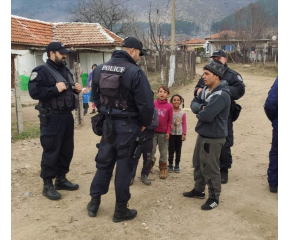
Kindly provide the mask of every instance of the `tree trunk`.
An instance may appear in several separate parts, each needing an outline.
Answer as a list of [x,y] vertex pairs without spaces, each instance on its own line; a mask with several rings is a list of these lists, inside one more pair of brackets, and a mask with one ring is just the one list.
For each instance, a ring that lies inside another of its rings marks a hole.
[[[78,94],[78,96],[79,106],[77,110],[76,108],[77,121],[78,125],[84,125],[84,116],[83,105],[83,101],[82,92]],[[75,82],[80,84],[81,88],[83,88],[82,80],[81,76],[82,74],[82,70],[79,63],[75,62],[74,64],[74,68]]]

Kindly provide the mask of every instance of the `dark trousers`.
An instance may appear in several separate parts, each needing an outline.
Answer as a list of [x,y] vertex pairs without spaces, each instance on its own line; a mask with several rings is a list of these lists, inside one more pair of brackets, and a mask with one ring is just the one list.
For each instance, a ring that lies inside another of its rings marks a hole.
[[40,125],[40,139],[43,150],[41,165],[41,171],[40,178],[54,178],[57,176],[63,176],[69,172],[69,166],[73,156],[74,142],[74,122],[73,117],[71,112],[66,113],[51,113],[48,117],[48,122],[47,126]]
[[169,142],[168,150],[169,154],[168,161],[169,161],[169,165],[173,165],[174,154],[175,152],[175,166],[179,166],[181,156],[182,140],[182,135],[170,135]]
[[269,185],[273,187],[277,187],[278,185],[278,129],[273,128],[272,139],[272,144],[271,149],[269,153],[269,167],[267,172],[268,174],[268,179]]
[[133,156],[134,151],[137,145],[136,139],[139,134],[141,128],[139,124],[135,123],[128,123],[127,120],[113,120],[112,122],[115,139],[111,144],[105,137],[106,133],[106,119],[103,125],[103,135],[99,147],[98,153],[95,158],[97,170],[90,188],[90,194],[93,198],[107,193],[115,164],[116,162],[115,185],[116,203],[127,203],[131,196],[129,189],[131,179],[133,174],[133,170],[135,163]]
[[230,168],[231,168],[232,162],[231,147],[232,147],[234,143],[233,128],[233,124],[231,116],[229,116],[227,124],[228,128],[228,136],[226,137],[226,141],[224,145],[221,150],[220,157],[220,168],[226,170]]
[[[143,158],[143,167],[141,173],[141,175],[146,175],[148,176],[150,172],[150,165],[151,157],[153,146],[153,139],[147,139],[143,144],[142,152]],[[137,161],[133,171],[133,179],[136,175],[136,172],[139,160],[138,158],[138,161]]]
[[88,103],[83,103],[84,115],[86,115],[88,111],[89,105]]

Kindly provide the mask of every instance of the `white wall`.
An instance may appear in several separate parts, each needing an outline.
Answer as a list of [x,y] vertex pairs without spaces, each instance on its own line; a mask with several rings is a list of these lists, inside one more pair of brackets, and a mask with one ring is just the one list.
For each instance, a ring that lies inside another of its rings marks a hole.
[[83,73],[90,73],[92,70],[92,65],[95,64],[99,65],[99,64],[103,63],[103,53],[79,53],[80,63],[81,66],[83,70]]
[[18,60],[16,65],[15,67],[17,71],[18,69],[19,75],[21,75],[30,76],[32,71],[36,66],[36,63],[34,55],[31,54],[29,50],[25,50],[15,54],[20,54],[22,55],[18,55],[17,58]]

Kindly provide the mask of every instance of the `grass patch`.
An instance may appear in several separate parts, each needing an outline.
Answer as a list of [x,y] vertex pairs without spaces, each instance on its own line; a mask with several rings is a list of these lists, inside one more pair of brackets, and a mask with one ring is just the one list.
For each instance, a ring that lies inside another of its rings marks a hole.
[[278,64],[275,68],[274,63],[266,63],[264,66],[263,63],[251,64],[237,64],[229,63],[228,66],[232,69],[236,71],[241,73],[242,77],[243,77],[242,73],[245,72],[252,75],[257,76],[262,76],[276,78],[276,77],[278,74]]
[[27,121],[23,123],[23,132],[22,134],[18,134],[17,128],[17,124],[14,122],[11,123],[11,133],[12,137],[11,140],[13,141],[29,139],[34,138],[39,138],[40,136],[40,130],[39,123],[37,122],[27,122]]

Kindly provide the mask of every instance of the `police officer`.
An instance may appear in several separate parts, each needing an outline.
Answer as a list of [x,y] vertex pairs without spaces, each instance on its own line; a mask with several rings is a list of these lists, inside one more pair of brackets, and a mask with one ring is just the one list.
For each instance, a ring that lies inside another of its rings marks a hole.
[[[72,183],[66,179],[66,175],[69,171],[69,166],[73,156],[73,152],[74,144],[73,140],[74,132],[74,120],[71,111],[77,107],[77,94],[81,91],[81,87],[78,83],[74,83],[72,74],[65,65],[66,56],[69,52],[60,42],[51,42],[46,49],[48,59],[46,63],[33,69],[28,86],[30,96],[34,99],[39,100],[39,104],[35,108],[39,110],[40,126],[40,139],[43,150],[41,165],[41,172],[40,177],[43,178],[44,185],[42,194],[51,200],[57,200],[61,198],[61,194],[55,190],[77,190],[80,185]],[[55,187],[52,181],[56,176]]]
[[[226,139],[226,142],[223,147],[221,151],[220,158],[221,183],[226,184],[228,181],[228,171],[231,167],[232,161],[231,148],[234,142],[233,133],[233,110],[235,106],[235,100],[239,99],[244,95],[245,91],[245,86],[242,78],[240,74],[233,70],[228,67],[226,63],[227,60],[225,51],[219,50],[215,51],[211,57],[214,60],[218,60],[224,64],[224,71],[223,80],[227,81],[230,90],[231,96],[231,110],[228,119],[228,135]],[[195,87],[194,95],[197,96],[202,90],[205,85],[202,76]]]
[[154,106],[152,92],[147,78],[143,71],[136,64],[140,57],[147,54],[139,40],[133,37],[129,37],[124,40],[121,50],[117,50],[112,53],[112,58],[107,62],[100,65],[93,71],[92,84],[92,98],[97,108],[99,113],[105,116],[101,141],[100,141],[98,153],[95,159],[97,170],[90,187],[91,200],[87,206],[88,214],[91,218],[96,216],[101,200],[101,196],[107,193],[115,164],[116,162],[115,187],[116,201],[113,221],[118,222],[135,218],[137,214],[136,210],[126,208],[131,195],[129,189],[130,181],[133,175],[133,169],[136,161],[133,157],[134,152],[138,144],[136,140],[139,135],[141,130],[151,125],[154,111]]

